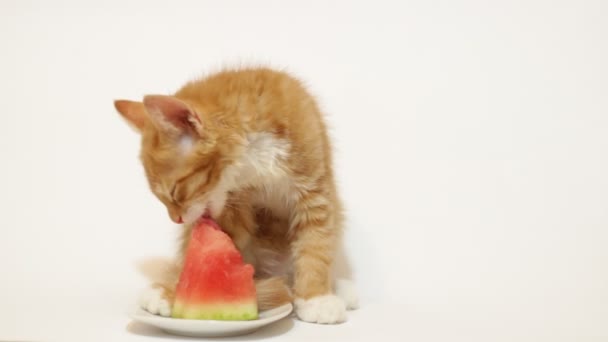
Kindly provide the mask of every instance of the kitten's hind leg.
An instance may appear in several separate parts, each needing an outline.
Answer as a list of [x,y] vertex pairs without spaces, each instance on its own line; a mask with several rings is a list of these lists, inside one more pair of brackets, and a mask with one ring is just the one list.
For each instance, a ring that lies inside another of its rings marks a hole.
[[343,241],[341,240],[338,246],[333,266],[334,284],[334,291],[338,297],[339,297],[344,301],[347,310],[353,310],[359,308],[359,300],[356,287],[353,278],[353,274],[344,245]]
[[359,300],[356,288],[353,280],[347,279],[337,279],[335,282],[335,292],[337,296],[341,298],[344,302],[347,310],[354,310],[359,308]]

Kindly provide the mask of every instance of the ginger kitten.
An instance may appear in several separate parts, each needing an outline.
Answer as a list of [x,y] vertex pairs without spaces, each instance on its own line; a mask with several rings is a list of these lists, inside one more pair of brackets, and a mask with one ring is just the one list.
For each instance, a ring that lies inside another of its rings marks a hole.
[[314,99],[297,80],[284,73],[263,68],[223,71],[186,84],[172,96],[148,95],[140,102],[117,100],[114,107],[142,134],[141,157],[151,190],[166,207],[172,220],[183,225],[183,240],[175,267],[168,272],[166,279],[154,286],[144,299],[143,308],[168,317],[184,251],[192,225],[203,216],[212,217],[231,236],[246,261],[255,267],[259,306],[261,310],[281,305],[293,299],[298,317],[304,321],[320,323],[337,323],[346,320],[345,310],[357,307],[356,297],[350,293],[342,298],[335,295],[332,287],[331,268],[342,231],[343,221],[342,207],[335,187],[330,144],[322,116]]

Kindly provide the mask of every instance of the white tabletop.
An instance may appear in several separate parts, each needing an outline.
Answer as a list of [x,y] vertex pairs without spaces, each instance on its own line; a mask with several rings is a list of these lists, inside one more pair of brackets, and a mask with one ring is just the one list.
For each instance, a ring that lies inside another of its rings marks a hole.
[[[349,313],[348,322],[338,325],[320,325],[305,323],[289,317],[249,335],[231,338],[217,339],[223,341],[242,341],[268,339],[287,341],[501,341],[602,341],[608,336],[608,326],[603,316],[583,312],[561,313],[549,312],[543,317],[535,316],[533,306],[511,311],[474,312],[471,308],[480,307],[480,303],[472,303],[468,309],[465,305],[457,313],[446,306],[441,310],[430,306],[426,308],[408,306],[408,303],[364,300],[361,309]],[[0,341],[6,341],[162,341],[181,341],[189,338],[169,335],[156,328],[131,321],[127,314],[129,307],[129,296],[100,295],[94,296],[52,297],[36,295],[31,297],[16,296],[14,302],[3,303],[5,309],[0,312]]]

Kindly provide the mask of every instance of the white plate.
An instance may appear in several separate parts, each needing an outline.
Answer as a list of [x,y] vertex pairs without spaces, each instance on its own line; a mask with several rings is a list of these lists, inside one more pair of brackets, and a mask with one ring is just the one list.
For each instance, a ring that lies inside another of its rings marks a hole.
[[134,320],[146,324],[157,327],[168,333],[178,335],[194,337],[222,337],[242,335],[251,333],[264,326],[270,324],[283,318],[290,314],[293,308],[291,303],[269,310],[263,311],[259,313],[259,318],[255,320],[245,321],[227,321],[205,320],[180,319],[164,317],[152,314],[140,308],[135,309],[129,316]]

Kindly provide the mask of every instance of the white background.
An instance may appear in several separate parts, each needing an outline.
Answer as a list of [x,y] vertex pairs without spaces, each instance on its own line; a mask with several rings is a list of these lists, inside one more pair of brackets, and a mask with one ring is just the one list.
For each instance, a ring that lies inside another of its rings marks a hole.
[[422,1],[337,1],[247,1],[137,2],[107,1],[91,3],[8,1],[0,2],[0,271],[0,340],[127,341],[172,339],[158,331],[134,324],[124,315],[146,281],[135,271],[134,262],[148,256],[172,254],[177,229],[148,189],[138,160],[139,138],[113,110],[113,98],[139,99],[146,93],[173,93],[183,82],[225,65],[260,63],[290,70],[307,82],[327,113],[335,143],[337,172],[349,219],[346,242],[363,299],[361,310],[351,314],[349,322],[339,326],[320,326],[288,321],[244,339],[324,340],[493,341],[531,340],[599,341],[608,339],[608,14],[607,1]]

